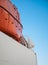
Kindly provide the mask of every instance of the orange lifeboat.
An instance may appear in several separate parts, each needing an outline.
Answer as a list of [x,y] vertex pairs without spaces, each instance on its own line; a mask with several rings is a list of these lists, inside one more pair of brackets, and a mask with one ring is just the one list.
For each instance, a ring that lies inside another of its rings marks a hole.
[[20,22],[20,18],[19,13],[16,7],[12,4],[10,0],[0,0],[0,31],[1,31],[5,33],[13,38],[19,42],[24,44],[25,45],[26,45],[26,41],[23,36],[22,33],[22,29],[23,27],[21,23]]
[[20,19],[19,14],[17,8],[9,1],[11,0],[0,0],[0,30],[6,33],[11,36],[15,37],[17,41],[18,39],[19,41],[19,39],[22,35],[22,29],[23,27],[21,23],[20,24]]

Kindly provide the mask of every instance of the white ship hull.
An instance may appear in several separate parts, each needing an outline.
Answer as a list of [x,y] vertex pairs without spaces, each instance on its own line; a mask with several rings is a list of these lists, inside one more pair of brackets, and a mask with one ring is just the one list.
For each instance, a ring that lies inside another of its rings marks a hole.
[[10,37],[1,32],[0,33],[0,65],[37,65],[36,62],[36,54],[31,50],[22,45]]

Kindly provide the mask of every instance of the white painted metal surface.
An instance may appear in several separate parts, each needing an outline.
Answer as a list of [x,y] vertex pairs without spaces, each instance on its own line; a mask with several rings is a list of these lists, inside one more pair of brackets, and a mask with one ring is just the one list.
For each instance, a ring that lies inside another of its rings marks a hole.
[[36,65],[36,57],[35,53],[31,50],[18,43],[18,42],[8,36],[1,32],[0,33],[0,65]]

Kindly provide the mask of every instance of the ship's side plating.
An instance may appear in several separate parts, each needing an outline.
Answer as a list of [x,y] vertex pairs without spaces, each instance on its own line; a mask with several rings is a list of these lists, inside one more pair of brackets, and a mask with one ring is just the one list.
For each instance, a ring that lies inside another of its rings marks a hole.
[[16,41],[10,37],[5,34],[1,32],[0,33],[0,65],[37,65],[37,62],[36,55],[33,50],[31,50],[20,44]]

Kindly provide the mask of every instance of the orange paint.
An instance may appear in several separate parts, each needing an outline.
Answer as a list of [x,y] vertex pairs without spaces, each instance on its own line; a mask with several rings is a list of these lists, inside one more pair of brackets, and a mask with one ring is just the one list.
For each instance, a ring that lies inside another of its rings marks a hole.
[[[21,41],[20,38],[21,40],[21,36],[23,40],[24,38],[22,34],[22,29],[23,27],[21,23],[20,22],[20,18],[19,13],[17,9],[10,1],[11,0],[0,0],[0,31],[1,31],[7,34],[12,37],[19,42]],[[25,44],[24,42],[25,40],[22,42]]]

